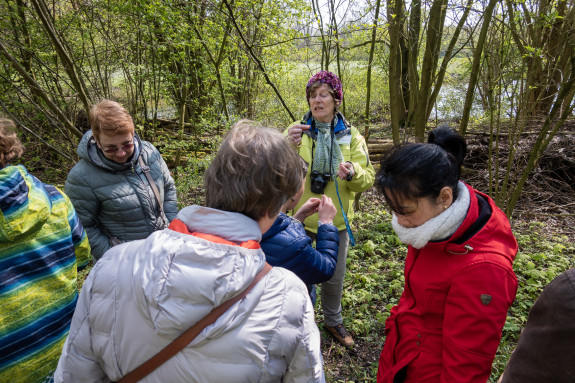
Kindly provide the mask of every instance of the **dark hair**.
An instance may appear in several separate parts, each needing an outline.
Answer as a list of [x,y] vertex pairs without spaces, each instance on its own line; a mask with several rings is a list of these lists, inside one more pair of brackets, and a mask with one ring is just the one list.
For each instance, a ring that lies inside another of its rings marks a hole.
[[464,139],[455,131],[446,126],[439,126],[430,132],[427,143],[413,143],[398,147],[387,153],[382,160],[381,167],[376,177],[376,185],[384,195],[387,202],[392,210],[402,214],[402,209],[399,203],[401,199],[415,199],[423,197],[434,198],[438,197],[442,188],[448,186],[453,190],[453,200],[457,200],[457,186],[460,176],[461,168],[466,152],[466,144]]
[[273,217],[278,214],[283,204],[298,192],[305,176],[305,172],[299,156],[282,134],[270,128],[264,127],[248,120],[240,120],[226,135],[214,159],[206,171],[204,179],[205,188],[206,206],[221,210],[241,213],[257,221],[266,216]]

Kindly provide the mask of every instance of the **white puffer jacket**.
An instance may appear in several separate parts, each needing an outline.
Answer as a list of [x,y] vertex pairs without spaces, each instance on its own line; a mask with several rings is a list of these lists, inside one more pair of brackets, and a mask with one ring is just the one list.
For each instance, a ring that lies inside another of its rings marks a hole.
[[[55,377],[55,382],[103,382],[116,381],[146,361],[192,325],[208,314],[211,309],[243,291],[264,266],[265,257],[261,249],[250,249],[239,246],[217,243],[169,229],[154,233],[146,239],[123,244],[110,249],[95,266],[84,284]],[[207,327],[191,344],[148,376],[142,382],[324,382],[319,333],[314,320],[314,313],[305,285],[290,271],[275,266],[244,299],[235,304],[212,325]],[[261,234],[258,223],[243,215],[190,205],[181,211],[177,218],[185,223],[189,231],[216,235],[232,242],[259,241]]]

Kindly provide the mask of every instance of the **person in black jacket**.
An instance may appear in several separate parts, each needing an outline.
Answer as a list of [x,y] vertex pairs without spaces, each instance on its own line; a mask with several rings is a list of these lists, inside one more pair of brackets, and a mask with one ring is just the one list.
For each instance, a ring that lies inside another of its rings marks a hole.
[[[313,305],[316,301],[315,284],[329,280],[333,275],[336,267],[339,242],[339,233],[337,227],[332,223],[337,211],[331,199],[325,195],[320,198],[309,198],[291,218],[285,212],[293,209],[298,203],[304,191],[305,183],[305,177],[297,194],[285,203],[279,215],[271,227],[262,237],[260,244],[266,256],[266,261],[271,265],[285,268],[293,272],[307,285]],[[318,212],[319,224],[316,241],[316,249],[312,245],[312,240],[306,233],[302,222],[309,216]],[[307,164],[302,158],[302,164],[305,169],[304,174],[307,174]]]

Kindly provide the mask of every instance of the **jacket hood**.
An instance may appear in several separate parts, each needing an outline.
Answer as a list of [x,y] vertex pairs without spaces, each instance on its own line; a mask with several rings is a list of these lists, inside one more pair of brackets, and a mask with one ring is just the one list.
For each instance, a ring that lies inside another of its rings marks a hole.
[[289,225],[292,218],[286,214],[282,212],[280,213],[272,225],[262,236],[262,241],[266,240],[276,235],[280,232],[286,229]]
[[79,157],[101,168],[112,171],[118,171],[125,170],[136,165],[141,152],[142,142],[136,132],[134,132],[134,152],[127,163],[123,164],[117,163],[106,158],[99,148],[97,146],[92,130],[88,130],[83,136],[77,149],[77,153]]
[[52,205],[48,193],[45,189],[43,184],[35,177],[29,174],[23,166],[10,166],[0,169],[0,242],[8,242],[15,241],[25,236],[41,227],[47,220],[50,216],[52,211]]
[[[134,291],[134,298],[138,309],[143,316],[149,320],[157,334],[178,335],[205,316],[216,306],[237,295],[247,288],[259,270],[263,269],[265,258],[262,249],[250,249],[239,246],[217,243],[169,229],[154,233],[144,241],[138,249],[133,249],[137,253],[134,265],[134,285],[143,287]],[[229,233],[224,240],[242,242],[260,239],[261,235],[257,222],[241,214],[221,211],[197,206],[190,206],[180,211],[177,218],[186,224],[190,232],[197,232],[224,237],[221,233]],[[225,313],[240,318],[256,306],[259,299],[258,294],[251,293],[237,309],[243,312]],[[211,328],[210,336],[216,336],[219,331],[226,332],[242,321],[226,320],[222,326]]]
[[456,255],[471,252],[485,252],[496,253],[502,255],[512,263],[518,251],[518,244],[512,232],[509,221],[505,213],[498,208],[493,200],[488,196],[475,190],[468,185],[466,185],[470,193],[470,206],[466,217],[463,222],[454,234],[448,240],[440,242],[431,242],[427,245],[434,246],[444,246],[446,252]]

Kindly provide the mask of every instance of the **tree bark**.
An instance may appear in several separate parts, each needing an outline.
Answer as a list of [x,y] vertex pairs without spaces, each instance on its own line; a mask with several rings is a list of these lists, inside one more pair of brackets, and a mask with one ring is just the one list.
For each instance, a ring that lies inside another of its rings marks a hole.
[[419,93],[419,87],[420,79],[418,71],[419,43],[419,37],[421,29],[421,0],[416,0],[412,2],[407,35],[407,46],[405,50],[406,56],[405,65],[408,73],[404,78],[404,101],[406,105],[407,115],[405,125],[407,127],[412,126],[415,113],[417,109],[417,100]]
[[454,56],[454,50],[462,30],[468,18],[471,8],[473,4],[473,0],[468,0],[463,14],[458,23],[445,54],[438,72],[437,77],[434,83],[434,88],[430,100],[427,112],[427,120],[430,117],[432,109],[436,102],[438,95],[443,83],[448,65],[451,60]]
[[389,42],[389,83],[390,105],[390,111],[392,135],[395,144],[400,144],[400,136],[399,132],[401,119],[405,114],[405,110],[403,105],[401,92],[401,72],[400,39],[401,27],[403,24],[403,4],[402,0],[389,0],[387,6]]
[[447,5],[447,0],[434,0],[431,6],[427,31],[426,45],[421,72],[421,80],[418,97],[417,108],[415,115],[415,138],[416,142],[423,142],[427,123],[427,112],[431,96],[431,87],[435,72],[439,55],[440,46]]
[[[330,0],[331,10],[331,22],[332,28],[335,33],[334,35],[336,43],[336,60],[337,66],[338,76],[343,84],[343,78],[341,69],[340,54],[340,50],[339,37],[337,21],[335,13],[335,0]],[[341,103],[342,112],[345,116],[345,98]]]

